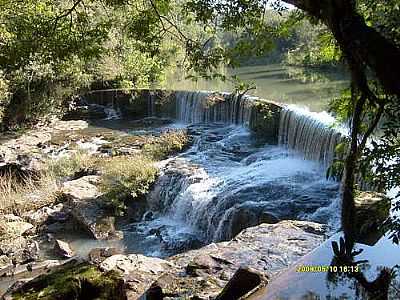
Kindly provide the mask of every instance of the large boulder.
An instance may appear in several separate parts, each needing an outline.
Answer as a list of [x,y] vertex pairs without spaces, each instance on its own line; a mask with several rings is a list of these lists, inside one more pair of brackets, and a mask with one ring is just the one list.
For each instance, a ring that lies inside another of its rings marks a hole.
[[39,299],[50,300],[54,299],[65,300],[74,299],[127,300],[124,290],[124,282],[117,272],[112,271],[105,273],[101,272],[98,267],[74,260],[72,260],[62,266],[54,269],[50,273],[39,276],[27,282],[18,284],[10,289],[4,297],[4,299]]
[[269,276],[274,276],[283,270],[323,242],[325,226],[316,223],[296,221],[282,221],[276,224],[263,224],[244,230],[231,241],[212,244],[202,248],[177,255],[167,259],[174,266],[163,273],[148,289],[145,293],[146,299],[163,299],[159,297],[169,297],[169,299],[186,299],[190,298],[201,299],[215,298],[219,295],[220,299],[236,299],[230,297],[239,283],[243,294],[257,289],[265,285]]
[[114,225],[115,219],[105,207],[101,198],[101,194],[96,185],[100,180],[99,176],[85,176],[75,180],[64,183],[63,190],[63,194],[69,201],[71,208],[71,213],[74,220],[94,238],[99,240],[110,239],[120,237],[120,233],[116,231]]
[[116,271],[122,274],[124,278],[126,286],[126,293],[129,299],[138,299],[152,284],[158,278],[169,271],[173,270],[173,264],[167,261],[157,258],[148,257],[138,254],[133,254],[129,255],[115,255],[108,258],[100,264],[100,269],[107,272]]
[[54,249],[55,253],[64,258],[70,258],[74,256],[74,251],[73,251],[68,243],[64,241],[60,240],[55,240]]

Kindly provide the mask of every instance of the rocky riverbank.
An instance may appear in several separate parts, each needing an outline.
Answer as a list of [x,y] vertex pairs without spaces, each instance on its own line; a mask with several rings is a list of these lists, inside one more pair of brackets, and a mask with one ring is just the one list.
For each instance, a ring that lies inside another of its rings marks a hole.
[[[274,277],[323,242],[326,237],[326,226],[317,223],[301,221],[281,221],[285,217],[273,218],[254,205],[232,206],[235,211],[231,233],[224,229],[226,242],[214,243],[204,246],[204,240],[188,235],[182,245],[175,243],[173,252],[179,254],[168,257],[158,258],[136,254],[141,252],[128,247],[136,241],[124,236],[124,225],[135,225],[139,221],[153,220],[153,214],[170,208],[166,200],[174,198],[179,191],[178,185],[200,183],[206,174],[197,166],[177,159],[163,161],[163,174],[159,173],[160,161],[184,150],[195,136],[207,142],[196,147],[210,147],[214,142],[222,146],[221,152],[210,152],[210,157],[226,157],[241,158],[249,156],[254,149],[236,144],[223,144],[223,132],[217,128],[203,137],[192,128],[188,131],[172,126],[169,119],[146,118],[142,120],[105,122],[99,127],[85,121],[57,121],[47,126],[4,139],[0,147],[0,189],[0,294],[5,293],[4,299],[54,299],[56,294],[58,299],[135,299],[142,297],[148,299],[181,298],[206,299],[236,299],[264,286]],[[381,195],[363,193],[356,204],[363,209],[356,220],[362,236],[374,230],[387,215],[388,205]],[[164,224],[144,234],[158,240],[158,244],[168,247],[168,231],[162,232]],[[75,243],[78,236],[94,242],[83,249]],[[298,197],[290,203],[310,203],[313,198]],[[234,203],[240,193],[230,195],[228,203]],[[245,163],[257,162],[258,156],[251,157]],[[314,201],[313,206],[318,207],[319,202]],[[213,221],[220,221],[221,215]]]
[[[68,299],[75,292],[77,296],[73,299],[81,299],[88,292],[83,284],[70,284],[61,290],[57,288],[61,282],[71,280],[82,283],[87,282],[97,293],[99,299],[137,299],[141,297],[148,299],[162,299],[166,297],[173,299],[207,299],[211,298],[228,299],[237,285],[244,287],[240,292],[244,295],[267,284],[270,277],[275,275],[289,266],[321,243],[324,239],[324,226],[312,222],[290,221],[283,221],[276,224],[264,224],[246,229],[231,241],[212,244],[200,249],[191,251],[165,259],[147,257],[139,254],[130,254],[102,255],[92,256],[92,262],[70,261],[62,267],[58,267],[49,275],[44,275],[26,283],[16,283],[5,297],[5,299],[36,299],[40,293],[42,299],[51,299],[57,295],[57,299]],[[118,292],[110,298],[109,289],[118,287]],[[96,284],[97,278],[103,278],[104,284]],[[229,281],[235,281],[235,284],[229,284]],[[239,296],[235,293],[235,300]],[[71,268],[76,271],[71,273]]]
[[[96,240],[121,239],[123,234],[116,229],[116,220],[122,215],[131,221],[141,217],[145,211],[145,196],[157,176],[156,162],[185,148],[190,141],[184,130],[158,129],[171,122],[165,119],[146,118],[141,122],[135,121],[130,123],[128,127],[130,131],[136,130],[139,134],[129,134],[124,131],[104,128],[101,132],[91,130],[87,121],[56,121],[49,125],[36,128],[19,135],[9,135],[0,146],[0,192],[0,278],[0,292],[3,293],[10,278],[31,277],[47,270],[49,266],[63,264],[56,259],[64,259],[74,256],[74,250],[64,241],[56,237],[73,235],[78,232]],[[140,131],[145,127],[151,133],[143,135]],[[158,128],[153,132],[147,128]]]

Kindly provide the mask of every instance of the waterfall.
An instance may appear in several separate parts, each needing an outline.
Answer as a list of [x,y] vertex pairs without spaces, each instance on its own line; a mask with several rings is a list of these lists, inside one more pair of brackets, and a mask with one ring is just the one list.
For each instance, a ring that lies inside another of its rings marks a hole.
[[121,119],[121,111],[120,113],[119,108],[115,109],[114,107],[106,107],[105,106],[104,111],[107,117],[104,119],[109,120],[114,120]]
[[310,112],[304,109],[296,108],[292,106],[288,106],[281,110],[279,129],[279,145],[295,151],[302,154],[305,159],[319,161],[325,167],[329,167],[333,161],[335,156],[335,149],[337,145],[345,140],[345,135],[342,130],[333,127],[335,119],[325,112],[319,113]]
[[[177,157],[166,160],[160,164],[160,175],[147,200],[150,208],[155,214],[155,219],[146,223],[147,232],[157,232],[162,238],[163,244],[173,248],[174,240],[181,240],[181,236],[187,237],[191,231],[191,236],[205,242],[229,240],[245,228],[265,222],[273,223],[283,219],[293,219],[310,220],[330,224],[337,219],[329,207],[338,197],[338,182],[327,180],[318,162],[305,160],[300,156],[287,154],[289,150],[278,146],[266,145],[260,148],[254,145],[251,132],[242,126],[228,126],[221,124],[192,124],[189,129],[195,133],[195,140],[191,149]],[[180,248],[183,243],[178,242]]]
[[213,123],[220,122],[228,124],[238,124],[247,126],[249,124],[251,115],[251,100],[248,96],[241,97],[236,94],[222,94],[203,91],[196,92],[186,91],[176,92],[177,106],[177,115],[179,120],[188,123]]
[[151,91],[149,95],[147,111],[148,117],[154,117],[155,115],[155,101],[156,95],[152,92]]

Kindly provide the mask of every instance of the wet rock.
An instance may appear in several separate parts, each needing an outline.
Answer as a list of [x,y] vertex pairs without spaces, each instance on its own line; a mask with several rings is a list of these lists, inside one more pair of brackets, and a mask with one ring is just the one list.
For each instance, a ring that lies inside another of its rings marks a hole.
[[150,208],[156,211],[161,211],[164,209],[169,208],[172,203],[181,191],[183,186],[192,183],[200,182],[207,174],[197,166],[189,163],[185,160],[181,159],[174,159],[167,164],[164,168],[164,173],[160,175],[154,185],[153,189],[150,193],[147,198]]
[[143,221],[151,221],[154,217],[154,213],[151,211],[147,211],[143,216]]
[[64,120],[82,120],[82,119],[86,120],[105,119],[107,116],[103,106],[93,104],[91,105],[77,106],[72,110],[68,111],[63,117]]
[[273,214],[263,210],[262,203],[246,202],[239,205],[235,205],[227,214],[225,223],[223,223],[224,228],[221,228],[219,231],[224,234],[219,237],[219,240],[228,240],[240,233],[243,229],[265,223],[273,224],[279,222],[279,218]]
[[71,212],[73,218],[78,224],[95,238],[100,240],[105,239],[120,238],[119,232],[116,231],[114,225],[115,219],[103,205],[100,192],[95,184],[100,180],[99,176],[86,176],[79,179],[64,183],[63,190],[64,195],[70,200]]
[[206,273],[220,278],[223,271],[224,273],[223,277],[232,277],[234,273],[240,266],[244,265],[269,275],[273,275],[282,270],[301,257],[322,243],[325,238],[324,233],[326,226],[317,223],[301,221],[282,221],[275,224],[263,224],[253,227],[244,230],[232,240],[227,242],[222,242],[208,245],[198,250],[194,250],[171,257],[169,260],[175,264],[187,269],[193,268],[192,264],[204,266],[196,269],[202,269],[200,273]]
[[358,192],[355,198],[356,213],[355,228],[358,230],[356,240],[361,243],[369,245],[374,245],[383,234],[382,230],[380,228],[382,223],[386,220],[389,215],[390,207],[390,201],[384,194],[373,192]]
[[103,262],[106,259],[112,256],[119,254],[121,254],[121,252],[119,249],[115,248],[93,248],[89,253],[88,257],[90,262],[95,264],[99,264]]
[[232,300],[239,299],[247,294],[252,292],[256,289],[258,289],[268,282],[265,275],[255,270],[249,269],[251,268],[240,267],[235,273],[224,288],[221,293],[217,296],[216,300]]
[[68,243],[60,240],[55,240],[54,249],[55,253],[62,257],[66,258],[70,258],[74,256],[74,252],[70,247]]

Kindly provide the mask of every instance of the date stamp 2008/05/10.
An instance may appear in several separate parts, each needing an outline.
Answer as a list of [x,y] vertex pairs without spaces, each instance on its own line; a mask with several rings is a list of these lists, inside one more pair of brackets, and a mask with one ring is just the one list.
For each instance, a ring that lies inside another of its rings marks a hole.
[[331,272],[338,273],[355,273],[360,272],[360,268],[359,266],[355,266],[349,265],[351,266],[342,265],[338,266],[334,265],[300,265],[296,267],[296,272],[311,273]]

